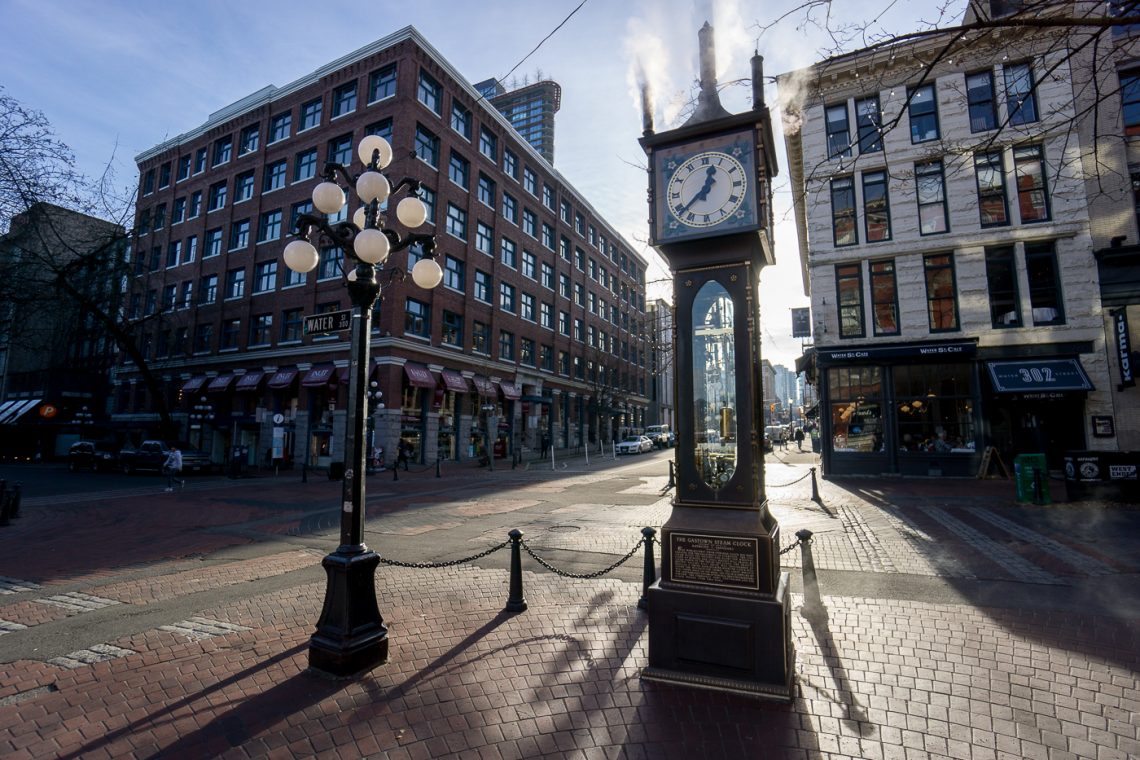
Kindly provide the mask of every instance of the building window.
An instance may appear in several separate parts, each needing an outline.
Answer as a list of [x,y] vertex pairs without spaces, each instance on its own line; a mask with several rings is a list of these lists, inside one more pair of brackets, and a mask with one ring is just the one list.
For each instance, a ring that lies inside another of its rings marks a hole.
[[550,225],[544,222],[542,224],[541,242],[543,246],[552,251],[554,250],[554,228]]
[[166,206],[165,204],[158,204],[155,208],[153,226],[153,230],[157,231],[163,228],[165,224]]
[[451,181],[465,190],[469,190],[469,183],[470,165],[469,161],[453,150],[450,155],[448,174]]
[[355,111],[357,102],[357,81],[352,81],[336,88],[333,92],[333,108],[332,117],[335,118]]
[[835,266],[838,308],[839,332],[841,338],[857,338],[865,336],[861,263]]
[[155,176],[154,169],[149,169],[144,176],[142,194],[145,196],[153,193],[155,185]]
[[418,100],[438,115],[442,115],[442,88],[439,82],[422,70],[419,75],[419,79],[417,93]]
[[523,319],[534,322],[536,318],[535,311],[535,299],[533,295],[525,292],[520,294],[520,301],[521,311],[520,315]]
[[185,252],[182,261],[183,264],[191,263],[195,260],[197,253],[198,238],[193,234],[186,239]]
[[920,226],[920,235],[943,233],[948,230],[948,214],[945,196],[945,187],[942,161],[934,161],[915,165],[916,187]]
[[195,333],[193,351],[200,354],[207,353],[211,350],[212,344],[213,328],[213,324],[205,323],[196,326]]
[[1123,122],[1126,136],[1140,135],[1140,71],[1130,71],[1120,75]]
[[533,211],[524,208],[522,214],[522,228],[524,233],[532,237],[536,237],[537,221],[537,217]]
[[291,112],[286,112],[273,117],[270,122],[268,142],[271,144],[281,140],[286,139],[291,136]]
[[181,241],[171,241],[168,245],[166,264],[166,268],[171,268],[178,265],[181,254],[181,249],[182,245]]
[[553,330],[553,305],[549,303],[544,302],[540,304],[540,323],[543,328]]
[[194,191],[190,197],[190,204],[188,216],[189,220],[195,218],[200,215],[202,200],[202,191]]
[[1002,154],[999,150],[975,155],[974,160],[979,201],[980,221],[982,228],[1009,224],[1008,207],[1004,183],[1004,171]]
[[260,133],[259,124],[254,124],[243,128],[240,135],[239,152],[239,156],[254,152],[258,150]]
[[873,317],[873,329],[875,335],[899,335],[897,286],[894,260],[872,261],[869,266]]
[[501,329],[499,343],[499,358],[503,360],[514,361],[515,357],[515,334]]
[[352,134],[350,133],[330,140],[327,145],[328,157],[328,162],[336,163],[347,166],[353,161]]
[[275,259],[255,264],[255,272],[254,293],[259,293],[270,292],[276,289],[277,271],[277,263]]
[[244,267],[230,270],[226,273],[225,296],[226,299],[234,299],[244,297],[245,273]]
[[222,251],[222,231],[219,227],[205,232],[205,240],[203,258],[207,258],[220,255]]
[[503,169],[505,173],[517,181],[519,177],[518,158],[509,148],[504,148],[503,155]]
[[465,286],[465,262],[450,256],[445,256],[444,277],[443,279],[444,285],[457,291],[464,292]]
[[512,314],[516,313],[516,290],[514,286],[504,282],[500,284],[500,307],[502,310]]
[[445,228],[448,234],[465,241],[467,238],[467,212],[453,204],[449,203],[447,209]]
[[302,104],[300,111],[300,127],[299,131],[304,131],[316,127],[320,124],[322,108],[322,102],[320,98]]
[[232,223],[231,228],[229,249],[232,251],[244,248],[248,245],[250,229],[250,219],[244,219]]
[[528,338],[522,338],[520,341],[520,349],[519,360],[521,364],[529,366],[535,366],[535,340]]
[[503,218],[516,225],[518,224],[518,207],[516,199],[504,191],[502,199],[502,212]]
[[267,345],[271,343],[272,337],[273,318],[271,314],[261,314],[253,317],[250,327],[249,345]]
[[303,330],[303,309],[299,308],[286,310],[283,314],[281,335],[279,339],[283,342],[296,342],[302,340]]
[[391,64],[371,73],[369,83],[369,103],[374,102],[395,95],[396,91],[397,73],[396,64]]
[[908,110],[911,132],[911,143],[920,143],[940,138],[935,85],[927,84],[913,90],[910,95],[910,102]]
[[559,373],[566,376],[569,376],[570,372],[571,363],[569,354],[565,351],[558,351],[558,359]]
[[418,157],[433,167],[438,169],[439,161],[439,138],[421,125],[417,124],[415,140],[415,150]]
[[495,187],[495,182],[485,175],[480,173],[478,178],[477,193],[478,200],[490,208],[494,209],[496,192]]
[[430,338],[430,308],[428,304],[408,297],[406,301],[404,332],[408,334],[426,338]]
[[843,103],[827,107],[825,114],[827,136],[828,158],[851,156],[851,143],[848,119],[847,104]]
[[537,176],[533,170],[529,167],[525,167],[523,173],[523,185],[525,190],[532,195],[537,195]]
[[886,172],[879,172],[865,172],[862,177],[863,185],[864,217],[866,238],[868,242],[891,240],[890,213]]
[[1043,150],[1040,145],[1013,147],[1014,170],[1018,196],[1018,205],[1022,224],[1049,220],[1050,216]]
[[1008,123],[1012,125],[1018,125],[1034,122],[1038,120],[1033,71],[1030,63],[1023,63],[1004,66],[1004,72],[1007,106],[1009,113]]
[[220,350],[231,350],[238,348],[238,340],[241,329],[241,320],[236,318],[227,320],[223,322],[220,340]]
[[477,222],[476,233],[476,249],[480,252],[489,256],[494,255],[492,254],[493,238],[493,232],[491,227],[482,222]]
[[493,162],[497,162],[497,137],[486,127],[481,127],[480,132],[479,145],[479,149],[481,153]]
[[159,189],[164,189],[169,187],[171,182],[171,166],[170,162],[166,162],[160,167],[159,178]]
[[279,208],[275,210],[261,213],[258,232],[258,242],[261,243],[278,239],[281,235],[282,212]]
[[485,303],[491,303],[491,276],[487,273],[480,270],[476,269],[474,275],[474,295],[475,299]]
[[853,178],[849,176],[832,179],[831,184],[831,195],[834,245],[837,247],[858,244],[858,238],[856,224],[855,194]]
[[232,136],[226,136],[215,141],[214,145],[212,166],[216,167],[228,162],[231,158],[232,154]]
[[561,296],[567,299],[571,298],[571,288],[570,279],[568,275],[564,273],[559,273],[559,292]]
[[[425,223],[435,225],[436,198],[436,194],[434,190],[426,187],[421,187],[419,194],[419,199],[423,202],[427,209],[427,214]],[[346,204],[345,209],[348,209]]]
[[975,133],[996,128],[996,114],[992,71],[989,70],[966,75],[966,81],[968,108],[971,131]]
[[183,197],[175,200],[172,208],[171,223],[172,225],[180,223],[185,220],[186,199]]
[[540,346],[540,355],[539,359],[540,367],[543,370],[552,372],[554,368],[554,356],[553,347],[544,344]]
[[973,421],[974,394],[972,388],[972,370],[970,364],[941,364],[916,363],[894,367],[892,373],[897,412],[898,440],[900,452],[927,452],[939,454],[951,452],[973,453],[975,437]]
[[234,204],[250,200],[253,196],[254,184],[254,173],[253,170],[239,174],[235,178]]
[[453,99],[452,106],[450,123],[453,130],[469,141],[472,135],[471,125],[472,121],[471,111],[467,109]]
[[342,276],[344,255],[342,250],[337,247],[327,247],[321,249],[319,257],[320,261],[317,271],[317,280],[325,280],[336,279]]
[[287,164],[287,160],[283,159],[270,164],[266,167],[263,179],[263,192],[270,192],[285,187],[286,182]]
[[448,345],[459,348],[463,348],[463,316],[457,313],[444,310],[442,317],[442,328],[441,341],[444,345]]
[[985,252],[986,272],[991,314],[991,323],[994,328],[1021,327],[1021,322],[1017,283],[1017,273],[1013,246],[1003,246],[995,248],[987,248]]
[[490,326],[477,320],[473,322],[473,340],[472,351],[478,353],[486,355],[489,354]]
[[189,178],[191,170],[191,157],[187,155],[179,157],[177,164],[177,181],[182,181]]
[[541,283],[544,288],[553,291],[554,285],[554,269],[549,263],[543,262],[541,264]]
[[554,190],[550,185],[544,184],[543,191],[543,205],[547,207],[550,211],[555,211],[555,195]]
[[505,237],[501,239],[500,252],[501,260],[503,264],[513,269],[518,269],[517,254],[517,246],[513,241]]
[[296,230],[299,217],[305,214],[312,214],[314,209],[311,201],[303,201],[291,205],[291,214],[289,226],[289,230]]
[[1131,177],[1134,211],[1137,221],[1138,226],[1140,226],[1140,174],[1133,173]]
[[217,185],[210,185],[210,202],[209,211],[217,211],[226,207],[226,182],[218,182]]
[[882,121],[878,95],[854,101],[855,105],[860,153],[867,153],[878,152],[882,150],[881,126]]
[[1060,274],[1058,270],[1054,243],[1050,241],[1041,243],[1027,243],[1025,247],[1025,261],[1028,278],[1030,302],[1034,325],[1056,325],[1066,323],[1061,289]]
[[204,171],[206,167],[207,147],[198,148],[195,153],[194,170],[194,174],[198,174]]
[[883,421],[881,372],[878,367],[854,366],[828,369],[827,378],[830,403],[831,432],[832,436],[831,444],[835,452],[871,453],[883,451]]
[[537,276],[537,260],[535,255],[524,249],[522,257],[523,266],[522,271],[523,274],[530,279],[535,280]]
[[924,267],[929,327],[932,332],[954,331],[959,329],[955,274],[952,254],[934,254],[924,256]]
[[298,153],[295,159],[294,174],[294,182],[302,181],[313,178],[316,174],[317,156],[317,148],[311,149]]

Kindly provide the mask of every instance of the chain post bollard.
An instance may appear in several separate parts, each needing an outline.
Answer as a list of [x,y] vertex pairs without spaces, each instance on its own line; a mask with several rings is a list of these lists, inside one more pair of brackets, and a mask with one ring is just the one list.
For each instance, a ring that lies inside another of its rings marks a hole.
[[[810,467],[811,476],[812,494],[811,500],[817,503],[821,502],[816,473],[816,467]],[[810,532],[809,537],[810,539]]]
[[10,518],[19,518],[20,503],[22,495],[22,482],[17,482],[14,487],[12,494],[12,501],[10,509]]
[[307,474],[308,466],[306,462],[302,464],[301,472],[302,476],[301,481],[303,483],[308,483],[308,478]]
[[393,467],[393,481],[398,481],[399,479],[398,472],[399,468],[398,466],[398,462],[396,462]]
[[667,484],[667,488],[676,488],[675,473],[675,468],[673,459],[668,461],[669,467],[669,479]]
[[521,540],[523,536],[523,532],[517,529],[513,529],[508,533],[511,543],[510,576],[509,585],[509,596],[505,607],[505,611],[516,612],[526,611],[527,605],[523,592],[521,570]]
[[811,546],[812,532],[806,529],[802,529],[795,534],[801,546],[801,571],[804,599],[802,613],[805,617],[820,616],[826,613],[821,599]]
[[1042,482],[1041,472],[1036,466],[1033,470],[1033,503],[1036,505],[1044,505],[1043,485]]
[[643,593],[637,604],[638,608],[644,610],[648,609],[647,595],[648,589],[656,580],[656,566],[653,548],[656,532],[653,527],[644,527],[641,532],[643,536],[643,541],[645,545],[643,579]]
[[441,472],[441,459],[437,457],[436,464],[436,471],[435,475],[438,479],[442,477]]

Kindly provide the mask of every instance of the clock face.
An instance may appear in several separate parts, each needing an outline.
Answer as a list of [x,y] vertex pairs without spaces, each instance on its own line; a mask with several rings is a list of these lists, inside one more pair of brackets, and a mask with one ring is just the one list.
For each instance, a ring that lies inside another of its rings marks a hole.
[[716,151],[695,154],[674,172],[667,186],[668,195],[667,204],[669,212],[676,221],[689,227],[712,227],[725,221],[739,209],[744,199],[746,176],[740,162],[727,153]]
[[695,140],[658,149],[654,155],[655,179],[655,245],[759,229],[756,206],[754,150],[750,134],[745,132]]

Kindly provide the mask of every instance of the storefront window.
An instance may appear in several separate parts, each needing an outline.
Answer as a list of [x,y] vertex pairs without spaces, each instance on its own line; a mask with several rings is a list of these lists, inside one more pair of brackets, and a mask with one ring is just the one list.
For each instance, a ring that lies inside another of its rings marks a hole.
[[882,390],[880,367],[844,367],[828,369],[828,385],[830,396],[830,405],[832,448],[834,452],[863,453],[872,453],[883,451]]
[[898,425],[897,441],[900,451],[926,453],[969,453],[974,451],[975,437],[973,418],[973,397],[971,364],[922,364],[894,367],[893,372],[895,400]]

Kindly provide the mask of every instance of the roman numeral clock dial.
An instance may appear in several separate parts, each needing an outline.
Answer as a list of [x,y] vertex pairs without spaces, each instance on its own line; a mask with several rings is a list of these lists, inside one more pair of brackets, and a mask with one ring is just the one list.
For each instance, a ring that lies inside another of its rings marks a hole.
[[746,176],[742,165],[732,156],[724,152],[712,151],[696,154],[678,166],[668,183],[668,210],[676,222],[687,227],[706,228],[720,224],[737,212],[744,200]]
[[659,147],[654,153],[655,218],[654,222],[655,244],[665,244],[745,232],[760,228],[756,206],[755,149],[749,133],[734,133],[726,135]]

